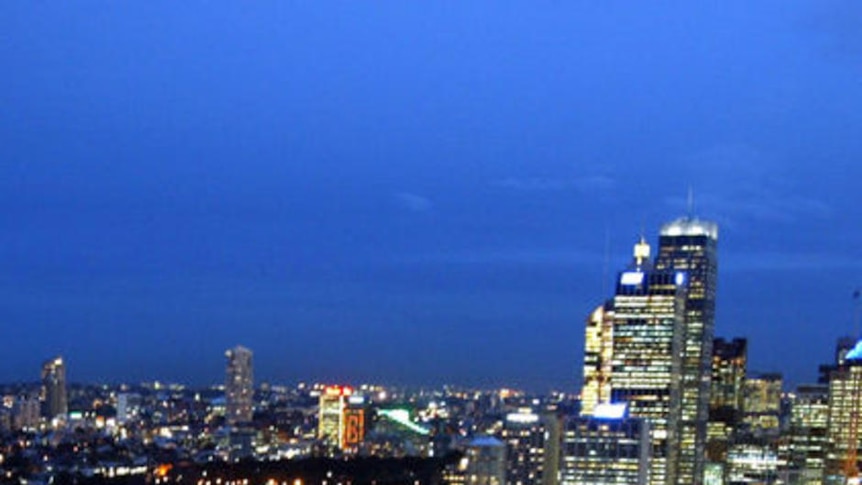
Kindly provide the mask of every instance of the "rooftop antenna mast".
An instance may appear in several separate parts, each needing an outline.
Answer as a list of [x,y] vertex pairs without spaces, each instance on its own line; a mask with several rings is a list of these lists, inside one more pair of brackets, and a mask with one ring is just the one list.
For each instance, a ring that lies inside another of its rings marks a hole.
[[688,187],[687,200],[687,214],[689,219],[692,219],[694,215],[694,198],[693,189],[690,183]]
[[858,340],[862,335],[860,335],[860,317],[862,317],[862,313],[859,312],[862,311],[862,307],[860,307],[860,295],[862,295],[862,288],[856,288],[853,293],[853,308],[854,338]]
[[609,267],[610,265],[610,230],[608,225],[606,223],[605,231],[604,252],[604,256],[602,280],[602,295],[607,295],[610,289]]

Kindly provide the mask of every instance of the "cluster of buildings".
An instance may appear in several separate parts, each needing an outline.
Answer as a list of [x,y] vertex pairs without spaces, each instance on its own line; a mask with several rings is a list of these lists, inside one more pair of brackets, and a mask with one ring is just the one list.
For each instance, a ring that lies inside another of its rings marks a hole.
[[570,472],[561,471],[559,484],[789,484],[810,485],[859,483],[860,415],[862,408],[862,341],[847,337],[838,340],[834,362],[821,366],[818,382],[799,386],[791,392],[785,392],[782,374],[749,372],[747,339],[714,337],[718,229],[715,223],[684,217],[661,227],[656,255],[643,237],[634,247],[632,263],[618,275],[613,296],[595,308],[586,321],[583,386],[580,398],[580,419],[566,417],[562,463],[571,460]]
[[[748,344],[744,338],[724,339],[715,336],[718,227],[714,223],[688,217],[663,225],[655,249],[643,237],[635,244],[632,262],[617,275],[613,293],[586,317],[582,392],[533,395],[510,389],[484,391],[454,388],[409,390],[371,385],[254,386],[253,351],[241,346],[226,351],[225,384],[202,390],[156,383],[137,386],[68,386],[62,357],[44,363],[40,386],[25,385],[0,387],[0,479],[25,479],[32,483],[49,483],[58,476],[116,479],[139,478],[150,483],[253,483],[265,473],[278,475],[267,483],[359,483],[369,476],[410,477],[410,483],[585,485],[706,485],[771,484],[815,485],[859,483],[862,399],[862,343],[848,337],[838,340],[834,362],[821,366],[819,381],[786,391],[781,374],[751,372],[748,368]],[[291,463],[278,469],[248,463]]]
[[290,387],[254,383],[252,351],[241,346],[226,351],[225,383],[205,389],[191,389],[179,384],[147,383],[136,385],[72,385],[65,382],[66,365],[61,357],[46,362],[41,383],[0,385],[0,483],[178,483],[255,483],[262,469],[274,476],[289,474],[289,483],[356,483],[356,474],[396,477],[394,483],[411,476],[410,483],[486,483],[502,483],[517,476],[517,483],[547,483],[557,472],[546,468],[555,452],[548,449],[548,433],[559,433],[557,413],[572,414],[577,408],[577,397],[560,393],[535,397],[516,390],[477,390],[453,388],[415,390],[369,385],[300,384]]

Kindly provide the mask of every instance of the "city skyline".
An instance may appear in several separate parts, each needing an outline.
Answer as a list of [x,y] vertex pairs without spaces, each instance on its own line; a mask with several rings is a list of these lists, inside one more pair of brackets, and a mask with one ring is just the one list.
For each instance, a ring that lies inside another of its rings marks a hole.
[[[661,229],[656,237],[659,251],[667,250],[668,254],[663,253],[654,255],[661,269],[667,271],[675,266],[672,258],[674,247],[673,239],[667,236],[668,228],[680,227],[684,229],[689,226],[695,227],[697,231],[707,230],[711,235],[713,245],[717,237],[717,226],[713,223],[689,215],[661,224]],[[470,386],[476,384],[469,382],[450,381],[430,382],[395,382],[384,379],[372,380],[365,380],[348,377],[301,376],[291,381],[264,381],[271,384],[275,383],[300,382],[358,382],[397,385],[419,386],[428,385],[461,385]],[[238,378],[244,381],[253,379],[250,374],[252,349],[248,349],[241,344],[236,344],[226,352],[228,362],[226,382],[235,379],[234,375],[244,375],[247,371],[239,371],[240,367],[248,367],[249,378],[244,377]],[[635,263],[630,263],[629,270],[633,269],[640,271],[642,263],[650,271],[654,271],[653,262],[649,261],[652,254],[652,250],[645,237],[642,235],[634,246]],[[585,377],[579,367],[573,369],[572,380],[559,386],[549,386],[546,390],[562,391],[581,395],[584,391]],[[596,314],[601,308],[611,304],[613,300],[611,299],[597,306],[585,319],[587,326],[587,336],[591,333],[589,329],[601,324],[601,313]],[[64,362],[65,358],[62,354],[43,363],[42,380],[47,368],[55,362],[60,362],[63,368],[63,380],[65,381],[66,366]],[[575,353],[579,355],[581,363],[586,363],[585,356],[597,349],[590,350],[589,345],[590,339],[586,338],[581,349],[574,349]],[[499,381],[481,383],[487,388],[510,386],[512,382],[506,380],[504,375]],[[196,381],[185,381],[181,379],[169,379],[165,382],[172,382],[180,384],[211,385],[217,382]],[[831,362],[827,359],[820,362],[816,368],[809,369],[808,374],[823,374],[823,366],[830,367],[823,362]],[[591,389],[589,393],[597,392],[596,396],[603,396],[594,402],[610,401],[605,393],[610,392],[610,388],[600,392],[596,389]],[[797,382],[793,381],[787,383],[786,389],[791,389],[797,385],[814,383],[816,379],[810,378],[809,380]],[[537,391],[542,389],[527,382],[517,387],[533,391]],[[747,341],[747,335],[725,336],[715,332],[714,338],[741,338]],[[135,382],[121,378],[104,382],[129,384]],[[165,380],[155,376],[150,376],[137,381],[142,382]],[[760,372],[776,372],[783,376],[784,369],[780,368]],[[832,336],[842,342],[850,338],[845,336]],[[611,305],[611,309],[605,308],[605,312],[610,311],[609,318],[613,319],[614,312]],[[13,379],[6,382],[28,382],[28,379]],[[80,381],[81,384],[92,384],[100,381]],[[238,359],[248,363],[238,364],[236,360],[240,355],[246,355]],[[838,352],[835,348],[829,348],[827,354]],[[715,268],[713,267],[709,271],[714,277]],[[706,287],[715,287],[714,281]],[[348,375],[350,371],[346,370],[342,375]],[[675,273],[671,271],[670,275],[677,275],[679,271]],[[753,368],[752,372],[756,373],[759,369]],[[624,273],[628,270],[621,270],[619,274]],[[181,358],[174,362],[182,363]],[[686,278],[692,277],[687,272]],[[609,342],[601,344],[605,347]],[[714,246],[712,250],[715,259]],[[681,233],[684,237],[688,233]],[[711,356],[711,351],[706,353]],[[593,322],[597,317],[598,321]],[[588,402],[593,402],[591,398]],[[582,320],[581,325],[585,324]],[[573,385],[574,389],[569,388]]]
[[858,195],[862,91],[858,90],[860,37],[851,20],[862,17],[862,7],[850,0],[628,6],[622,10],[584,2],[501,5],[484,1],[455,6],[394,2],[377,5],[307,5],[208,3],[205,7],[159,1],[102,8],[12,2],[0,5],[0,58],[6,74],[0,78],[0,328],[10,346],[0,370],[0,382],[36,380],[43,359],[63,354],[70,382],[163,380],[202,384],[222,381],[221,353],[239,342],[255,351],[255,377],[260,381],[375,382],[578,390],[586,314],[610,294],[614,270],[627,264],[629,247],[643,231],[654,247],[660,225],[688,213],[687,191],[692,188],[695,215],[719,223],[722,235],[715,329],[718,337],[747,337],[750,370],[783,372],[786,386],[815,381],[819,364],[831,361],[835,338],[854,332],[854,291],[862,285],[862,233]]

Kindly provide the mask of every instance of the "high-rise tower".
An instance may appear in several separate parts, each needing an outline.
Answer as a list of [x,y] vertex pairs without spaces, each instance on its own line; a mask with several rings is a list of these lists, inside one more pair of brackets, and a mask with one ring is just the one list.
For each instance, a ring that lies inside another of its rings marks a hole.
[[649,425],[651,452],[649,483],[653,485],[667,485],[679,483],[676,478],[679,449],[678,423],[680,414],[680,384],[685,315],[689,279],[684,272],[653,268],[649,258],[649,247],[642,238],[635,248],[635,260],[628,270],[621,273],[617,281],[616,292],[613,302],[613,318],[610,387],[612,403],[626,402],[631,417],[645,419]]
[[63,357],[59,356],[43,363],[41,374],[43,411],[43,416],[49,420],[68,413],[68,405],[66,383],[66,369]]
[[716,338],[713,342],[712,368],[709,413],[709,419],[707,427],[707,436],[706,455],[708,460],[717,464],[724,463],[727,457],[727,451],[733,432],[738,429],[742,421],[743,405],[743,394],[747,368],[747,340],[743,338],[735,338],[731,340]]
[[859,483],[859,458],[862,453],[862,440],[860,440],[860,421],[862,414],[862,340],[860,340],[853,349],[846,353],[841,364],[832,373],[829,379],[827,440],[829,447],[824,475],[825,483]]
[[679,427],[681,452],[678,464],[677,479],[679,483],[699,485],[703,482],[704,461],[708,419],[712,350],[714,331],[717,271],[717,250],[718,228],[715,223],[688,217],[665,224],[660,231],[659,246],[655,264],[657,270],[684,271],[688,276],[688,291],[685,304],[684,333],[682,351],[681,384],[681,413]]
[[225,354],[227,358],[225,383],[226,405],[226,419],[229,425],[233,425],[252,421],[253,411],[253,378],[252,351],[242,346],[238,346],[232,349],[227,350]]
[[581,395],[581,415],[587,416],[592,414],[596,405],[610,401],[611,386],[610,381],[612,348],[613,340],[612,336],[613,324],[613,302],[609,301],[599,306],[591,313],[586,322],[583,379],[583,383]]

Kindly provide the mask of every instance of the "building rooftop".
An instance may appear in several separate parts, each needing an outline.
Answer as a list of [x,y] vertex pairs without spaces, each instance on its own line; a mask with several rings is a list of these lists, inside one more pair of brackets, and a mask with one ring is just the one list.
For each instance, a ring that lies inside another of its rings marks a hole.
[[662,236],[706,236],[717,240],[718,236],[718,225],[714,222],[701,220],[696,218],[684,217],[665,224],[661,227],[660,234]]
[[506,445],[503,442],[491,436],[480,436],[475,438],[469,442],[468,446],[479,447],[477,446],[486,447],[501,447]]

